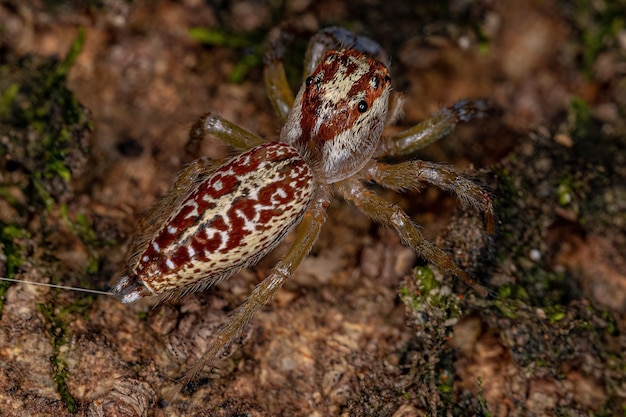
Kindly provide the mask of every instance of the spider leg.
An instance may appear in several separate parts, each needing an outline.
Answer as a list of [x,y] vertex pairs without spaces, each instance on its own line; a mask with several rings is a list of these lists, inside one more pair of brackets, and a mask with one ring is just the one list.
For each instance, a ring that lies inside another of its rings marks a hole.
[[335,184],[335,189],[343,198],[353,203],[363,212],[376,222],[393,227],[399,234],[403,243],[417,252],[427,260],[445,272],[459,277],[482,296],[486,296],[488,292],[485,288],[470,278],[468,274],[456,265],[450,254],[444,251],[425,239],[420,232],[418,227],[400,207],[388,202],[366,188],[359,180],[347,179]]
[[442,109],[429,118],[406,130],[392,135],[383,137],[374,156],[375,158],[399,156],[412,156],[420,149],[425,147],[435,142],[450,133],[460,122],[467,122],[474,119],[486,117],[493,106],[491,102],[487,100],[462,100],[453,105]]
[[239,150],[247,150],[266,142],[262,138],[213,113],[209,112],[199,118],[190,130],[189,137],[186,147],[186,152],[193,157],[197,157],[202,140],[208,135],[214,135],[227,144]]
[[413,160],[394,164],[387,164],[375,161],[370,162],[363,171],[366,175],[361,179],[374,181],[384,187],[399,191],[406,189],[419,189],[421,184],[426,183],[430,184],[454,194],[466,206],[470,206],[477,211],[483,213],[487,232],[489,234],[493,234],[495,230],[494,210],[490,194],[476,183],[458,174],[453,168],[442,165],[420,160]]
[[320,62],[328,50],[335,49],[354,49],[363,53],[389,66],[389,57],[378,43],[371,39],[364,36],[358,36],[353,32],[341,27],[327,27],[314,34],[310,39],[305,57],[304,76],[305,77],[312,73]]
[[293,36],[290,32],[281,31],[277,40],[271,43],[265,56],[264,61],[264,80],[267,93],[274,110],[284,125],[288,114],[294,102],[294,95],[288,83],[284,67],[282,61],[285,51]]
[[229,320],[217,333],[208,349],[203,355],[174,387],[165,389],[163,393],[163,398],[170,402],[174,400],[177,395],[197,374],[201,370],[215,359],[218,353],[236,337],[260,308],[267,303],[293,273],[303,259],[310,251],[318,236],[325,219],[327,206],[330,200],[327,192],[323,189],[304,214],[300,223],[297,227],[295,240],[288,252],[274,267],[270,275],[257,285],[249,297],[234,313]]
[[403,108],[405,100],[404,95],[396,91],[392,91],[389,98],[388,107],[388,111],[387,116],[385,122],[385,126],[394,124],[404,116],[404,110]]

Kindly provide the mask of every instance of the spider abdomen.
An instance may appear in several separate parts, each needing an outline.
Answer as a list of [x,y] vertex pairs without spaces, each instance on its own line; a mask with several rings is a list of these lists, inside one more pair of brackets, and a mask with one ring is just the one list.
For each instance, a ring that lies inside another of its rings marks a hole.
[[220,280],[229,277],[242,268],[251,265],[274,248],[299,220],[311,201],[314,189],[313,175],[310,168],[294,148],[287,144],[274,142],[263,144],[239,155],[217,169],[195,187],[174,211],[142,249],[135,262],[129,269],[129,276],[122,278],[114,290],[124,302],[131,302],[146,295],[166,295],[170,293],[181,293],[203,289]]

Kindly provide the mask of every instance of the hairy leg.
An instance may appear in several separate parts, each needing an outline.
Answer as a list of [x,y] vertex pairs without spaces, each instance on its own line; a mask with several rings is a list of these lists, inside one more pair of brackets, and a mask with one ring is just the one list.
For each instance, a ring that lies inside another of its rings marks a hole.
[[442,109],[429,118],[418,124],[406,130],[390,136],[383,137],[374,156],[376,158],[399,156],[406,157],[412,156],[419,150],[431,144],[447,135],[461,122],[467,122],[474,119],[486,117],[493,106],[491,102],[486,100],[462,100],[451,106]]
[[297,228],[296,237],[291,247],[285,256],[274,267],[270,275],[257,285],[249,297],[234,313],[226,324],[219,330],[209,348],[178,383],[173,387],[164,389],[162,393],[164,399],[171,403],[177,395],[206,365],[211,363],[222,349],[230,344],[232,340],[236,337],[260,308],[269,301],[282,286],[310,251],[318,236],[326,217],[326,209],[329,204],[329,197],[327,191],[323,190],[311,204]]
[[305,59],[305,64],[304,69],[305,77],[313,72],[328,50],[335,49],[354,49],[381,62],[387,66],[389,65],[389,59],[386,53],[378,43],[364,36],[359,36],[349,30],[339,27],[329,27],[319,31],[312,36],[309,42]]
[[288,83],[284,67],[282,61],[285,51],[294,36],[291,33],[282,29],[277,39],[271,43],[264,58],[264,80],[267,93],[271,103],[275,111],[282,123],[286,121],[289,111],[293,105],[294,99],[294,95]]
[[362,211],[376,222],[393,227],[399,234],[403,243],[414,250],[426,259],[446,273],[454,275],[460,278],[482,296],[487,296],[487,290],[470,278],[468,274],[458,267],[450,255],[425,239],[420,232],[417,226],[401,208],[388,202],[366,188],[359,180],[347,179],[336,184],[335,190],[345,199],[352,202]]
[[201,143],[207,135],[213,135],[232,147],[242,151],[250,149],[266,142],[264,139],[211,112],[205,114],[196,121],[190,130],[189,139],[186,145],[186,152],[194,158],[198,158],[199,149]]
[[430,162],[418,160],[414,160],[395,164],[386,164],[375,161],[371,161],[366,168],[362,171],[364,175],[361,179],[374,181],[384,187],[399,191],[406,189],[418,190],[422,184],[427,183],[452,193],[465,205],[469,205],[477,211],[483,213],[487,232],[493,235],[495,228],[494,211],[490,194],[476,183],[460,175],[452,168]]

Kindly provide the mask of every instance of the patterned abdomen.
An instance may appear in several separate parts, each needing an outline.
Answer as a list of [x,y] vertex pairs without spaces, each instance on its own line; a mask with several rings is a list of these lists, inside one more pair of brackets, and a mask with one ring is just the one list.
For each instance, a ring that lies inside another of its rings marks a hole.
[[274,248],[300,219],[312,198],[314,187],[313,175],[310,168],[293,147],[283,143],[267,143],[256,147],[234,158],[219,168],[197,186],[194,190],[179,206],[149,242],[130,269],[129,276],[121,279],[114,289],[123,302],[131,302],[146,295],[165,295],[171,292],[181,293],[203,289],[222,279],[229,277],[242,268],[253,264]]

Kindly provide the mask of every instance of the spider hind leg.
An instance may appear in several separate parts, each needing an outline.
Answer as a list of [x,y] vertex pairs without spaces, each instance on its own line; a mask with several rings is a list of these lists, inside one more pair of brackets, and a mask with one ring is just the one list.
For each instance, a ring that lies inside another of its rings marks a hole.
[[370,218],[379,223],[393,227],[400,236],[403,243],[414,250],[426,259],[446,273],[459,277],[483,297],[488,295],[487,289],[476,282],[454,262],[452,256],[425,239],[420,232],[418,227],[400,207],[383,199],[367,188],[359,180],[349,179],[336,184],[335,189],[343,198],[353,203]]

